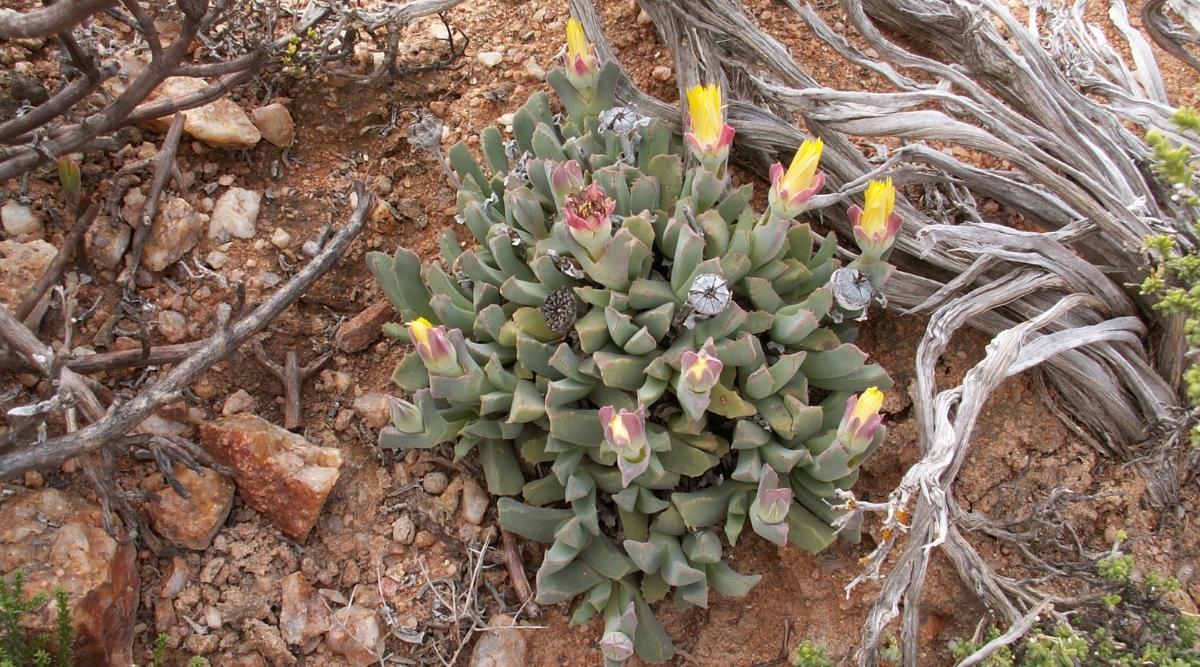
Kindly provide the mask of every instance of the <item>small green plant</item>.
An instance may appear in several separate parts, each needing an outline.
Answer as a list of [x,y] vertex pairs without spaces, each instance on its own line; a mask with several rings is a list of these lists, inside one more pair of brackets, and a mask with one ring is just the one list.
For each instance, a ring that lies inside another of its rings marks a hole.
[[833,667],[834,663],[831,659],[827,657],[825,651],[808,640],[803,641],[794,648],[789,658],[790,664],[794,667]]
[[22,622],[27,616],[42,608],[48,601],[48,597],[42,592],[26,600],[22,594],[27,574],[19,568],[8,577],[0,576],[0,667],[70,667],[73,657],[72,646],[74,638],[74,631],[70,615],[69,600],[66,591],[60,588],[55,589],[54,596],[57,612],[53,654],[50,650],[50,637],[43,633],[32,637]]
[[[1200,206],[1200,195],[1196,190],[1197,159],[1188,147],[1183,145],[1177,146],[1158,130],[1149,130],[1144,138],[1154,153],[1153,171],[1174,188],[1173,201],[1186,203],[1191,206]],[[1200,134],[1200,113],[1192,107],[1179,107],[1170,119],[1181,132]]]
[[312,44],[318,40],[319,35],[315,29],[310,27],[304,35],[293,34],[289,38],[283,51],[279,56],[279,61],[293,77],[300,78],[304,73],[305,66],[309,64],[317,54],[313,48],[304,49],[305,43]]
[[188,667],[209,667],[210,663],[207,659],[199,656],[194,656],[188,663]]
[[164,667],[167,648],[167,635],[164,633],[160,633],[156,637],[151,659],[147,667]]
[[[1079,666],[1116,667],[1200,667],[1198,619],[1182,613],[1167,602],[1164,596],[1181,590],[1178,580],[1150,572],[1138,580],[1131,556],[1120,551],[1120,544],[1126,537],[1123,531],[1119,531],[1110,553],[1096,563],[1097,571],[1114,591],[1100,598],[1100,606],[1082,610],[1071,618],[1071,626],[1060,625],[1049,631],[1035,627],[1022,641],[999,650],[981,664],[985,667],[1074,667]],[[957,661],[962,660],[999,635],[1001,630],[992,627],[978,640],[954,639],[949,644],[950,655]]]
[[[1143,240],[1143,249],[1154,266],[1139,288],[1143,295],[1159,297],[1155,308],[1167,315],[1182,316],[1190,357],[1195,358],[1200,348],[1200,256],[1180,247],[1172,234],[1155,234]],[[1191,207],[1194,231],[1200,232],[1200,224],[1194,223],[1200,213],[1200,195],[1197,191],[1196,182],[1198,161],[1187,146],[1176,146],[1158,130],[1151,130],[1145,136],[1146,142],[1153,150],[1153,171],[1174,188],[1170,200]],[[1181,133],[1188,132],[1200,135],[1200,111],[1190,107],[1179,107],[1170,119]],[[1188,399],[1193,405],[1200,406],[1200,364],[1193,363],[1183,372]],[[1190,439],[1192,447],[1200,447],[1200,423],[1191,428]]]

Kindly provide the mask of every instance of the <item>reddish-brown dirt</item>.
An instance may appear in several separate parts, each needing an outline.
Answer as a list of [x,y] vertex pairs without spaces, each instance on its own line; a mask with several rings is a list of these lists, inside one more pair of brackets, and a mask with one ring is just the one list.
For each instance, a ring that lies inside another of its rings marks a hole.
[[[460,139],[477,148],[476,134],[547,86],[536,70],[552,68],[568,13],[564,1],[479,0],[460,5],[448,16],[472,41],[457,70],[417,74],[370,90],[326,77],[287,83],[275,95],[288,95],[299,138],[279,179],[270,175],[281,151],[264,143],[244,156],[213,151],[185,140],[179,166],[206,181],[232,174],[236,185],[269,193],[259,220],[259,240],[281,226],[300,242],[315,237],[323,224],[345,220],[351,210],[344,198],[352,176],[366,181],[399,215],[378,215],[336,268],[273,326],[265,348],[277,359],[294,346],[305,361],[325,349],[336,324],[382,298],[364,265],[365,252],[408,246],[428,260],[437,256],[436,235],[454,225],[454,192],[431,155],[413,149],[403,137],[411,109],[431,109],[448,126],[444,147]],[[385,338],[362,353],[338,356],[320,379],[305,386],[305,432],[314,443],[340,448],[347,465],[307,543],[293,545],[240,500],[209,551],[181,554],[190,582],[173,604],[175,624],[156,628],[156,606],[172,560],[141,551],[143,594],[137,651],[144,661],[157,631],[166,632],[179,662],[202,651],[218,665],[237,664],[241,651],[257,649],[236,630],[237,618],[271,618],[278,613],[280,577],[299,569],[317,586],[369,606],[389,603],[401,627],[413,629],[430,618],[432,603],[425,582],[459,575],[467,563],[448,542],[479,537],[494,521],[494,510],[480,527],[466,525],[449,504],[457,486],[432,498],[411,482],[434,470],[461,476],[477,469],[426,456],[401,459],[376,447],[371,432],[346,413],[357,394],[388,390],[391,371],[403,350]],[[1189,579],[1200,549],[1200,533],[1186,523],[1165,519],[1141,504],[1141,477],[1136,468],[1108,465],[1049,412],[1028,376],[1004,382],[986,407],[955,490],[964,509],[1003,519],[1018,517],[1058,487],[1096,498],[1071,505],[1067,515],[1088,547],[1103,550],[1116,527],[1129,531],[1141,567]],[[679,648],[676,664],[734,667],[776,663],[798,640],[811,639],[838,661],[851,657],[877,586],[865,583],[847,596],[845,589],[878,537],[867,530],[860,545],[838,543],[818,556],[747,537],[731,552],[734,568],[763,575],[763,581],[744,600],[714,596],[708,609],[678,612],[665,603],[658,614]],[[877,314],[865,325],[861,344],[896,380],[885,405],[890,436],[865,467],[856,490],[864,500],[882,500],[917,457],[916,424],[910,412],[913,359],[926,322],[922,317]],[[985,612],[943,559],[935,556],[923,603],[922,664],[950,664],[946,643],[952,638],[970,635]],[[655,68],[670,65],[668,52],[631,2],[605,3],[605,31],[639,86],[670,103],[678,100],[674,79],[655,76]],[[882,85],[877,77],[830,54],[781,4],[757,0],[748,3],[768,32],[785,42],[818,79],[838,87],[872,89]],[[242,388],[257,399],[259,415],[278,424],[282,419],[281,387],[245,350],[212,368],[193,388],[206,417],[217,416],[226,396]],[[569,607],[545,608],[537,629],[528,630],[528,665],[599,665],[598,622],[568,629]],[[215,305],[232,297],[214,284],[189,283],[183,295],[162,284],[142,290],[146,299],[184,311],[196,322],[207,322]],[[939,366],[939,386],[953,386],[982,355],[986,339],[972,332],[957,335]],[[230,266],[249,277],[280,270],[276,247],[248,240],[229,244]],[[434,61],[445,47],[430,35],[435,19],[409,25],[401,38],[413,63]],[[1019,576],[1029,573],[1017,552],[984,535],[967,535],[999,572]],[[80,297],[84,303],[101,296],[105,303],[79,336],[89,341],[119,297],[110,280],[102,279]],[[1159,52],[1169,85],[1181,102],[1194,101],[1191,73]],[[411,545],[393,540],[393,524],[402,508],[425,516]],[[225,609],[226,625],[204,637],[191,631],[210,606]],[[132,487],[153,476],[151,466],[124,461],[121,480]],[[341,665],[343,660],[323,644],[300,660],[307,665]],[[47,482],[92,495],[81,475],[54,473]],[[500,591],[509,591],[503,568],[488,568],[482,575]],[[489,50],[504,53],[501,65],[488,69],[475,55]],[[91,182],[99,182],[110,166],[101,161],[90,166]],[[1200,602],[1200,585],[1191,583],[1181,604]],[[30,183],[35,199],[53,192],[45,180]],[[1197,509],[1193,488],[1180,505],[1184,516]],[[393,110],[401,110],[398,128],[381,137]],[[53,45],[27,55],[41,68]],[[394,640],[388,649],[409,657],[412,647]],[[269,292],[250,283],[251,302]],[[201,256],[218,246],[206,239],[197,250]],[[46,331],[61,330],[61,322],[49,317]],[[837,9],[826,8],[827,21],[838,22]],[[137,376],[126,370],[104,380]],[[531,573],[536,564],[532,551],[526,554]]]

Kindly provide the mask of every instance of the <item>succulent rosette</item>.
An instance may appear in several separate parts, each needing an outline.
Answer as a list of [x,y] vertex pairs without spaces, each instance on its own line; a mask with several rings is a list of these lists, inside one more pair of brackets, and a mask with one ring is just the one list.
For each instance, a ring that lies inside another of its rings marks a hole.
[[[412,250],[368,254],[368,266],[407,326],[389,326],[385,331],[412,346],[393,372],[398,397],[389,401],[394,422],[379,433],[380,446],[395,449],[452,448],[455,459],[475,455],[497,507],[500,526],[547,546],[535,579],[539,604],[577,600],[573,624],[599,615],[605,623],[598,645],[609,667],[638,654],[645,662],[664,662],[673,652],[671,639],[654,615],[653,605],[669,597],[682,608],[707,605],[709,591],[743,596],[760,578],[731,568],[724,550],[746,532],[817,553],[838,537],[857,542],[857,528],[841,528],[838,493],[853,486],[862,463],[883,440],[882,399],[891,379],[855,345],[854,312],[835,300],[832,278],[840,267],[835,236],[818,236],[802,218],[805,204],[822,186],[819,140],[803,144],[788,169],[773,169],[768,216],[751,208],[751,186],[732,187],[724,174],[733,135],[716,85],[689,90],[685,134],[614,104],[615,64],[589,60],[595,50],[570,27],[566,62],[547,76],[567,113],[557,117],[546,94],[536,93],[513,117],[511,139],[490,127],[480,135],[481,161],[462,143],[449,150],[448,160],[463,182],[456,201],[462,226],[448,231],[440,242],[441,260],[423,264]],[[874,187],[856,220],[878,270],[866,278],[882,282],[895,195]]]

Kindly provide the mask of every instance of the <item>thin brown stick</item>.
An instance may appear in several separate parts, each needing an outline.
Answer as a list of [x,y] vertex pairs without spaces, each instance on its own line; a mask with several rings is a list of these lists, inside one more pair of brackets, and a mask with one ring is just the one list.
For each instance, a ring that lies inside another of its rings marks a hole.
[[124,286],[131,284],[134,276],[140,266],[141,259],[146,241],[157,212],[163,189],[172,172],[172,168],[175,164],[175,157],[182,133],[186,117],[183,113],[177,112],[164,140],[163,145],[155,159],[156,163],[150,190],[138,216],[138,223],[134,230],[129,263],[117,282]]
[[[107,417],[75,433],[53,438],[38,446],[23,448],[0,458],[0,480],[43,466],[54,465],[83,452],[95,450],[128,432],[160,406],[179,396],[180,392],[205,371],[264,328],[311,287],[313,283],[333,267],[363,228],[373,200],[362,183],[355,181],[354,186],[359,204],[347,223],[310,263],[265,302],[240,321],[225,328],[220,327],[201,349],[176,366],[165,376]],[[12,322],[31,339],[31,335],[5,309],[0,311],[0,336],[17,340],[18,345],[12,347],[35,363],[34,351],[44,347],[33,338],[34,347],[20,343],[22,333],[12,330]],[[229,307],[223,304],[219,309],[228,318]],[[64,370],[64,377],[73,371]]]
[[98,203],[89,205],[83,215],[78,218],[64,239],[63,245],[38,281],[27,293],[15,310],[15,317],[22,322],[32,313],[47,292],[58,280],[66,266],[71,262],[80,243],[98,214],[99,208]]
[[509,531],[501,529],[501,537],[505,563],[509,576],[510,582],[520,602],[524,607],[528,616],[535,619],[540,615],[540,609],[534,601],[535,597],[525,572],[525,568],[515,538]]
[[297,430],[303,425],[302,414],[302,386],[305,381],[332,359],[332,353],[326,353],[306,366],[300,367],[295,349],[286,351],[284,367],[270,360],[261,343],[255,343],[254,354],[259,363],[276,377],[283,386],[285,399],[285,408],[284,427],[288,430]]
[[12,9],[0,8],[0,39],[11,39],[48,37],[69,29],[88,15],[98,12],[115,3],[115,0],[63,0],[46,7],[22,13]]

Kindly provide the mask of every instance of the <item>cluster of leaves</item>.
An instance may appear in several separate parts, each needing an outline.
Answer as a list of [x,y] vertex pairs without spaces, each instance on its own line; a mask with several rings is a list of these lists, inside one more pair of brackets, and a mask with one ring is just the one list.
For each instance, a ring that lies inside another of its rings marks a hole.
[[[1181,251],[1173,235],[1159,234],[1146,237],[1143,247],[1154,266],[1140,286],[1141,294],[1158,296],[1155,308],[1165,314],[1182,316],[1190,355],[1193,359],[1200,350],[1200,256],[1188,250]],[[1146,134],[1146,141],[1154,150],[1154,170],[1176,190],[1171,199],[1183,202],[1192,207],[1200,208],[1200,196],[1195,189],[1197,161],[1186,146],[1175,146],[1158,131],[1152,130]],[[1200,135],[1200,111],[1189,107],[1181,107],[1172,115],[1172,120],[1180,130]],[[1192,405],[1200,405],[1200,364],[1192,363],[1185,372],[1184,377],[1187,395]],[[1192,428],[1190,435],[1192,447],[1200,447],[1200,424]]]
[[18,568],[10,577],[0,576],[0,667],[70,667],[73,659],[72,649],[74,634],[66,590],[59,588],[54,591],[54,602],[57,611],[55,633],[52,643],[50,635],[42,634],[31,636],[23,622],[28,615],[35,613],[48,603],[48,596],[42,592],[27,599],[22,595],[27,574]]
[[[1096,562],[1097,572],[1113,590],[1101,598],[1102,605],[1073,617],[1071,626],[1059,626],[1050,631],[1035,627],[1016,647],[1003,647],[982,663],[986,667],[1073,667],[1079,665],[1091,665],[1107,667],[1200,667],[1200,622],[1171,605],[1165,598],[1181,589],[1178,580],[1148,572],[1139,582],[1131,555],[1121,552],[1120,545],[1126,536],[1121,530],[1110,554]],[[955,660],[961,660],[1001,634],[1000,630],[992,626],[980,641],[957,639],[950,642],[950,651]]]
[[[168,638],[166,634],[161,633],[156,636],[154,646],[152,650],[151,658],[145,667],[165,667],[167,664]],[[186,663],[187,667],[209,667],[210,663],[207,659],[201,656],[194,656]]]
[[834,663],[827,655],[825,650],[808,640],[804,640],[794,648],[789,657],[789,661],[792,667],[833,667]]
[[383,448],[427,448],[453,442],[456,459],[476,450],[505,530],[548,545],[537,578],[537,602],[551,605],[583,596],[572,623],[602,616],[605,664],[620,664],[635,652],[647,661],[667,660],[674,647],[648,605],[671,596],[679,608],[707,607],[710,588],[726,595],[743,596],[760,578],[732,570],[723,547],[749,530],[779,545],[790,542],[815,553],[839,535],[857,541],[857,526],[843,526],[840,494],[856,481],[860,466],[885,437],[879,410],[891,379],[854,344],[858,320],[891,270],[885,261],[901,222],[893,212],[895,191],[890,181],[871,182],[863,207],[850,210],[862,255],[847,267],[838,262],[835,236],[820,237],[796,218],[825,179],[817,170],[823,144],[807,140],[788,169],[775,166],[767,211],[750,207],[751,186],[731,187],[725,168],[734,131],[725,121],[719,87],[698,85],[688,93],[690,116],[682,139],[666,125],[613,105],[618,65],[600,64],[577,23],[568,27],[567,69],[557,68],[547,76],[567,113],[556,115],[546,94],[536,93],[514,117],[510,142],[492,127],[481,133],[482,166],[462,143],[449,150],[449,161],[462,182],[457,209],[475,244],[467,247],[451,232],[441,238],[442,261],[425,265],[408,249],[368,255],[368,266],[408,326],[389,326],[388,333],[415,346],[392,375],[407,397],[392,400],[393,424],[379,434]]
[[322,54],[314,47],[309,47],[319,40],[320,36],[316,30],[310,27],[304,35],[291,35],[279,58],[281,64],[295,79],[303,76],[306,68],[311,67],[313,63],[319,63]]
[[[1200,195],[1195,190],[1196,159],[1187,146],[1176,146],[1158,130],[1150,130],[1145,136],[1147,144],[1153,149],[1154,155],[1153,169],[1159,176],[1172,185],[1176,192],[1172,198],[1192,206],[1200,206]],[[1179,107],[1170,119],[1182,132],[1189,131],[1200,136],[1200,111],[1190,107]]]

